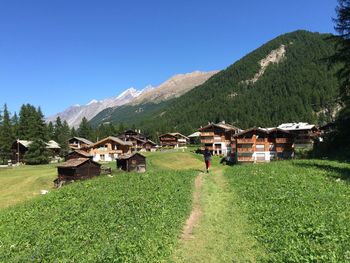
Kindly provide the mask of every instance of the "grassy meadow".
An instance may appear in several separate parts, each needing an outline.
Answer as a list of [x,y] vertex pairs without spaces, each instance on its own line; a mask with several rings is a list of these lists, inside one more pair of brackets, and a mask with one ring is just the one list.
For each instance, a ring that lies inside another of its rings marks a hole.
[[4,168],[0,168],[0,209],[5,208],[40,195],[40,190],[49,190],[53,188],[53,181],[57,176],[57,170],[54,165],[42,165],[38,166],[24,166]]
[[[41,189],[50,189],[56,173],[55,166],[27,166],[0,170],[0,197],[5,197],[11,202],[1,198],[0,221],[0,262],[281,262],[350,262],[350,164],[331,161],[307,160],[284,161],[265,164],[225,166],[220,164],[218,158],[213,158],[213,168],[209,174],[204,173],[202,156],[187,152],[165,152],[147,153],[147,172],[143,174],[127,173],[114,170],[113,177],[102,176],[94,179],[69,185],[56,190],[52,189],[47,195],[35,197]],[[185,240],[181,238],[182,229],[191,211],[194,186],[194,180],[197,175],[203,176],[200,194],[201,217],[193,229],[192,238]],[[115,163],[105,164],[113,168]]]

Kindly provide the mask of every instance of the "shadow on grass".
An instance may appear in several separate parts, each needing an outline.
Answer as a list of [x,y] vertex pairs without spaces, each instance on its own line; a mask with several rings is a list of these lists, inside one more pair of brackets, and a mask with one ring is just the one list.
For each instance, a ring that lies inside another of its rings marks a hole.
[[316,168],[321,170],[326,171],[326,176],[347,181],[350,182],[350,168],[342,167],[338,167],[327,164],[313,163],[295,163],[293,164],[300,167],[309,168]]

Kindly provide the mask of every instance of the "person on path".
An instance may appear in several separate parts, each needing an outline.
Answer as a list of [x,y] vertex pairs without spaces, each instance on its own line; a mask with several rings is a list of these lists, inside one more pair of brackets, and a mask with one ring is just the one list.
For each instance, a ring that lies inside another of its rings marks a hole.
[[204,159],[206,166],[206,170],[208,174],[209,172],[211,162],[211,158],[212,154],[211,153],[208,149],[209,148],[205,148],[203,155],[204,155]]

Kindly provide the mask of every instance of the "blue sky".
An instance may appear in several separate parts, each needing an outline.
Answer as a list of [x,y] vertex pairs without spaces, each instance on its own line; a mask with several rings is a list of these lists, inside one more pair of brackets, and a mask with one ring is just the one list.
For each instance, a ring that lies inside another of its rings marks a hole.
[[140,89],[149,84],[156,86],[176,73],[188,73],[196,70],[205,71],[224,69],[235,61],[278,35],[300,29],[325,33],[334,33],[332,18],[335,14],[336,0],[296,0],[292,1],[278,0],[253,0],[249,1],[229,0],[204,1],[200,0],[151,0],[147,1],[135,0],[124,1],[54,0],[21,0],[0,0],[0,106],[6,103],[12,113],[19,110],[22,103],[29,103],[41,107],[45,115],[52,115],[74,104],[86,104],[92,99],[101,99],[117,95],[129,87]]

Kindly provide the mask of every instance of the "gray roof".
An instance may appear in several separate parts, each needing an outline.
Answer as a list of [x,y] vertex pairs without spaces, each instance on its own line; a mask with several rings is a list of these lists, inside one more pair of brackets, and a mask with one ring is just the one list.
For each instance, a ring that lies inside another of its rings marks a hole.
[[[44,143],[46,144],[46,148],[49,149],[59,149],[61,148],[58,143],[53,140],[48,141],[50,142]],[[27,140],[17,140],[18,143],[22,145],[26,148],[30,148],[29,147],[32,142],[33,141]]]
[[88,146],[91,148],[100,144],[106,141],[111,140],[121,145],[132,146],[132,142],[128,141],[124,141],[119,138],[112,136],[108,136],[110,137],[107,137],[103,139],[102,139],[95,143],[91,145]]
[[94,143],[85,138],[81,137],[74,137],[69,140],[73,139],[76,139],[83,142],[84,143],[88,145],[92,144]]
[[59,168],[70,168],[77,167],[88,161],[96,164],[100,166],[100,164],[91,160],[90,158],[75,158],[77,159],[72,159],[68,160],[65,162],[57,166]]
[[304,122],[299,122],[297,123],[284,123],[278,126],[278,128],[285,130],[310,130],[314,128],[315,126],[316,125],[306,123]]

